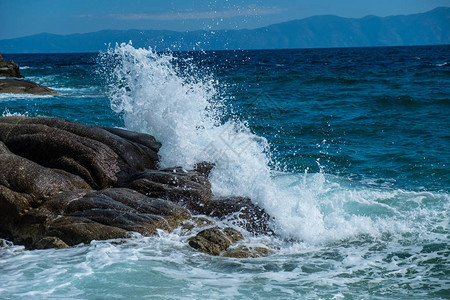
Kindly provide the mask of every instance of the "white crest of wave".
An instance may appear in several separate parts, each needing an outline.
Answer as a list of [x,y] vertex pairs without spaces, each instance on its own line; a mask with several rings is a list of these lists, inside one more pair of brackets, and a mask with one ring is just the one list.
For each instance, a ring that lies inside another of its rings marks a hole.
[[[219,108],[222,104],[217,89],[217,83],[209,74],[187,73],[176,67],[178,59],[170,54],[156,53],[149,49],[136,49],[129,43],[112,48],[102,56],[102,63],[111,66],[109,71],[112,109],[118,113],[123,114],[126,129],[153,134],[162,144],[160,151],[160,167],[181,166],[188,170],[198,163],[204,161],[213,162],[215,166],[209,177],[215,195],[227,195],[246,196],[265,209],[275,220],[274,229],[281,235],[311,242],[321,242],[340,239],[362,233],[377,234],[384,230],[385,224],[363,216],[352,215],[339,208],[327,212],[324,208],[330,208],[330,204],[326,203],[330,186],[326,187],[324,174],[309,175],[307,183],[305,175],[280,175],[270,169],[269,147],[266,139],[253,134],[245,123],[231,119],[227,121]],[[190,61],[182,61],[188,65]],[[342,207],[343,202],[336,206]]]
[[211,179],[215,192],[221,194],[243,194],[254,197],[255,191],[249,192],[255,185],[244,184],[245,178],[257,180],[255,174],[265,175],[267,181],[270,177],[269,160],[266,154],[269,145],[266,140],[254,134],[242,122],[231,120],[222,123],[223,116],[218,108],[221,104],[216,87],[216,81],[206,75],[197,78],[198,74],[182,75],[173,64],[177,59],[170,54],[158,54],[148,49],[136,49],[130,44],[123,44],[107,52],[108,56],[113,58],[116,64],[112,73],[111,100],[113,110],[123,114],[125,125],[128,129],[153,134],[162,144],[160,151],[160,167],[182,166],[186,169],[193,168],[196,163],[204,161],[212,162],[216,165],[211,175]]

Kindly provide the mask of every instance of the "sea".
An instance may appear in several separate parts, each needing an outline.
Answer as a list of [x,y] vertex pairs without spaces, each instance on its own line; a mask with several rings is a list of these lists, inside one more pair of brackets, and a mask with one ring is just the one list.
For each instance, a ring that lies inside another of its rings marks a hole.
[[270,256],[255,258],[231,258],[207,255],[190,248],[181,230],[171,232],[159,231],[157,236],[146,237],[135,234],[128,239],[91,242],[68,249],[26,250],[20,245],[4,242],[0,250],[0,299],[421,299],[450,299],[450,46],[395,47],[234,51],[158,52],[150,49],[137,49],[130,43],[113,46],[100,53],[43,54],[3,54],[5,59],[17,62],[26,78],[59,91],[59,96],[0,94],[0,115],[17,115],[58,117],[91,125],[112,126],[152,134],[162,143],[160,167],[180,166],[188,170],[201,160],[216,163],[209,177],[214,194],[249,197],[273,217],[271,225],[274,235],[256,235],[244,231],[245,244],[270,247]]

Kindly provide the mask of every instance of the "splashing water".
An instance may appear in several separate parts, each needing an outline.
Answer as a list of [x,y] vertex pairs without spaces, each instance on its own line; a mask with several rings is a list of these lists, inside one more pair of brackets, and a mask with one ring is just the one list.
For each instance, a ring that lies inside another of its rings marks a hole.
[[[446,117],[448,76],[434,64],[447,60],[448,47],[396,47],[394,56],[382,55],[383,61],[378,61],[379,53],[392,53],[392,48],[249,51],[203,53],[204,61],[177,58],[191,54],[161,54],[124,44],[104,54],[100,63],[109,79],[111,95],[105,96],[103,83],[92,78],[94,54],[20,55],[31,67],[48,68],[55,87],[70,95],[47,97],[4,94],[0,99],[3,115],[20,115],[60,117],[92,125],[117,126],[124,123],[130,129],[153,134],[162,142],[161,167],[181,165],[188,169],[200,161],[213,161],[216,166],[210,177],[216,195],[247,195],[275,217],[274,228],[278,235],[254,236],[244,232],[246,246],[268,246],[276,251],[268,257],[245,259],[209,256],[191,249],[181,228],[171,232],[159,231],[157,236],[143,237],[137,234],[124,240],[95,241],[68,249],[28,250],[0,240],[0,299],[68,298],[81,299],[115,298],[232,299],[447,299],[450,292],[449,272],[450,268],[449,224],[450,196],[448,189]],[[269,148],[267,140],[252,133],[253,128],[228,111],[239,111],[258,90],[253,84],[265,87],[274,101],[242,112],[255,119],[271,111],[273,119],[249,120],[271,140],[279,144],[279,152]],[[323,125],[336,131],[324,136],[348,142],[347,148],[309,147],[325,135],[318,130]],[[288,173],[274,170],[279,161],[285,161],[288,169],[301,165],[312,167],[317,157],[323,158],[316,174],[301,170]],[[336,86],[329,76],[330,71],[339,78],[349,76],[359,83],[343,82]],[[403,150],[414,158],[421,150],[428,156],[424,164],[403,156]],[[405,171],[408,179],[402,183],[398,172],[391,172],[393,167]],[[343,122],[328,123],[330,114],[345,117]],[[220,72],[216,75],[198,69],[212,65]],[[430,62],[430,67],[416,65],[417,55]],[[368,101],[367,94],[387,94],[380,100]],[[365,160],[362,165],[353,165],[346,171],[347,163],[355,163],[355,158]],[[326,159],[332,156],[340,161],[333,168]],[[395,131],[388,133],[392,121],[397,120]],[[264,66],[265,74],[261,74],[260,64],[265,61],[271,63]],[[382,143],[396,141],[394,150]],[[36,74],[32,69],[24,71],[26,76]],[[324,68],[322,62],[324,57],[331,64]],[[412,57],[411,62],[402,58],[404,53]],[[370,134],[385,129],[382,136]],[[319,82],[309,83],[310,78],[319,78]],[[228,89],[223,82],[237,85]],[[276,112],[268,110],[281,103]],[[347,63],[348,58],[356,58],[354,63]],[[413,100],[397,95],[412,95]],[[394,160],[383,161],[390,154]],[[224,78],[220,84],[213,78]],[[292,153],[300,157],[290,160]],[[405,142],[397,145],[398,137]],[[306,95],[304,100],[295,95]],[[341,68],[349,65],[348,72]],[[391,81],[397,86],[393,91]]]
[[159,153],[161,158],[160,167],[182,166],[187,169],[192,168],[197,162],[208,161],[214,163],[215,167],[210,177],[215,193],[225,195],[243,195],[258,199],[267,191],[255,183],[262,178],[268,183],[270,176],[268,149],[268,143],[264,138],[254,135],[244,123],[234,120],[222,121],[225,117],[218,108],[222,105],[216,87],[217,83],[211,78],[196,78],[195,74],[183,78],[173,63],[175,58],[169,54],[157,54],[151,50],[135,49],[129,44],[124,44],[111,50],[106,55],[114,58],[117,64],[112,72],[113,82],[111,92],[112,106],[115,111],[123,114],[125,125],[128,129],[150,133],[163,143]]
[[[276,232],[282,236],[312,243],[331,242],[362,234],[379,237],[385,232],[405,232],[418,215],[408,216],[407,220],[393,207],[385,204],[392,196],[390,192],[367,191],[367,187],[353,190],[346,187],[346,182],[323,173],[311,174],[288,174],[274,171],[269,167],[271,163],[269,145],[266,139],[253,134],[246,124],[233,118],[226,120],[228,116],[219,108],[223,105],[218,92],[218,83],[208,74],[199,74],[193,66],[189,70],[193,73],[187,74],[176,65],[178,59],[169,54],[156,53],[149,49],[136,49],[130,44],[123,44],[111,49],[102,56],[103,64],[109,64],[111,102],[113,110],[123,115],[126,129],[153,134],[162,144],[160,151],[160,167],[181,166],[190,170],[197,162],[207,161],[216,164],[209,177],[213,191],[217,195],[245,196],[264,208],[275,220],[273,225]],[[361,213],[357,208],[372,208],[377,214]],[[188,66],[190,61],[184,61]]]

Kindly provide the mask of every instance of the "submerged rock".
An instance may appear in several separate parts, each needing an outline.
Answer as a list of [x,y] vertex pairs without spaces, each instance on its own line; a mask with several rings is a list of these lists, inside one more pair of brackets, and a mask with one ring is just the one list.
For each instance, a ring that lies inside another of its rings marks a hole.
[[[213,196],[207,176],[209,166],[204,164],[202,170],[185,170],[179,167],[158,170],[158,151],[161,145],[152,136],[120,129],[89,126],[55,118],[2,117],[0,121],[0,239],[5,238],[31,249],[64,248],[92,241],[127,237],[131,231],[147,236],[157,234],[158,230],[171,231],[178,227],[191,231],[206,226],[213,226],[212,218],[233,220],[234,224],[254,233],[270,232],[267,223],[270,218],[264,211],[256,206],[248,198],[218,198]],[[206,253],[219,255],[235,242],[242,239],[241,232],[231,228],[221,229],[215,227],[204,230],[189,240],[189,245]],[[205,215],[209,217],[192,217],[191,213]]]

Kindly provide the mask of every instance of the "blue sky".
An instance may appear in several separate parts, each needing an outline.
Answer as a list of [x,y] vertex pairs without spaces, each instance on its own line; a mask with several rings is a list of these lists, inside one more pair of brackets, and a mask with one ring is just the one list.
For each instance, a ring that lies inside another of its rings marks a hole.
[[201,29],[235,29],[260,27],[275,23],[317,15],[330,14],[346,17],[360,18],[369,15],[384,16],[424,12],[440,6],[450,6],[450,0],[277,0],[214,0],[104,0],[0,0],[0,39],[13,38],[45,32],[59,34],[83,33],[107,29],[162,29],[182,31]]

